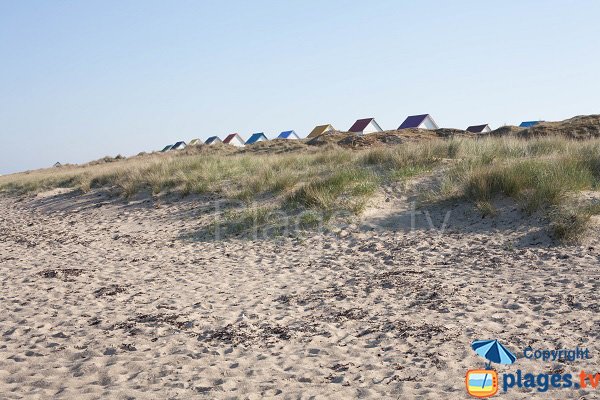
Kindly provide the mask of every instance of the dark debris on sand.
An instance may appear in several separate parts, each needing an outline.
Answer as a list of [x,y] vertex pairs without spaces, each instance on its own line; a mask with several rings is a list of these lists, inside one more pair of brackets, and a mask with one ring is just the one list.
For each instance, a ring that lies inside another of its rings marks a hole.
[[63,269],[47,269],[40,272],[39,275],[40,276],[47,279],[59,279],[66,282],[75,280],[72,278],[78,277],[86,271],[82,269],[72,268],[65,268]]
[[198,335],[198,340],[209,342],[217,342],[224,343],[235,346],[240,345],[252,345],[267,346],[282,340],[290,340],[293,338],[305,336],[310,337],[318,335],[326,335],[327,333],[317,329],[317,324],[304,321],[298,321],[285,326],[274,324],[265,323],[255,324],[247,322],[241,322],[233,324],[229,324],[221,328],[215,329],[209,329]]
[[104,287],[100,288],[94,292],[97,298],[98,297],[114,296],[121,293],[125,293],[127,291],[126,287],[114,284],[111,285],[106,287]]
[[183,316],[176,314],[172,314],[168,315],[164,314],[138,314],[138,315],[122,322],[117,323],[108,328],[108,330],[122,330],[132,336],[139,335],[142,331],[139,326],[140,325],[154,326],[167,325],[172,327],[181,331],[187,331],[193,327],[193,322],[186,320]]
[[242,344],[252,344],[256,343],[267,344],[277,340],[288,340],[292,337],[292,333],[289,328],[277,325],[271,325],[266,323],[258,325],[243,322],[235,324],[229,324],[222,328],[206,331],[199,336],[199,340],[222,342],[236,346]]
[[[443,282],[430,272],[411,269],[402,270],[388,271],[368,276],[351,276],[340,284],[334,284],[322,289],[282,295],[274,300],[283,306],[301,306],[311,310],[319,310],[313,321],[317,326],[323,322],[353,325],[357,337],[369,336],[374,339],[391,336],[401,339],[414,339],[420,341],[427,341],[449,335],[448,329],[433,323],[400,320],[391,315],[374,314],[367,305],[361,305],[360,299],[365,298],[376,288],[383,288],[389,290],[389,295],[406,304],[407,309],[427,309],[445,313],[452,305],[449,300],[454,295],[455,289]],[[343,306],[348,302],[354,306]]]

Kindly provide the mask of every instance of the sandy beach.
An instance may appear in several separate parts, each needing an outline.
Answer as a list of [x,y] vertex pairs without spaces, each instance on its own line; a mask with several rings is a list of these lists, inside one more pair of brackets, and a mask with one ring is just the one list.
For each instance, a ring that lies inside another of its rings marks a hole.
[[0,1],[0,332],[0,400],[538,400],[600,400],[600,23],[600,1],[452,1],[60,1]]
[[[276,239],[194,240],[192,235],[204,222],[203,202],[196,199],[157,204],[152,199],[129,203],[94,192],[81,196],[56,193],[34,197],[0,199],[0,293],[3,309],[0,315],[0,392],[5,399],[59,398],[64,399],[264,399],[468,399],[464,386],[465,371],[482,366],[482,360],[469,347],[474,339],[499,339],[520,357],[524,347],[555,348],[588,347],[594,358],[598,353],[598,263],[600,248],[595,238],[580,246],[554,246],[535,225],[535,217],[521,217],[516,209],[493,221],[482,218],[467,207],[454,207],[444,232],[428,229],[423,213],[418,214],[416,230],[404,229],[402,213],[391,217],[386,201],[366,212],[362,223],[327,232]],[[595,360],[547,363],[519,358],[518,368],[538,373],[565,370],[595,369]],[[590,391],[556,390],[546,393],[520,389],[501,394],[505,399],[547,398],[594,398]],[[366,228],[366,221],[380,215],[394,227]],[[447,210],[430,210],[433,227],[439,227]],[[499,374],[516,367],[497,365]]]

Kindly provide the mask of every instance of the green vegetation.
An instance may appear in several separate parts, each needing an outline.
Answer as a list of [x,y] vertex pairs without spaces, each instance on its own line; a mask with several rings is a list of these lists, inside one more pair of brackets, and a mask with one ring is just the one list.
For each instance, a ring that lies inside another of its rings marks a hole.
[[580,201],[577,194],[582,191],[595,191],[600,183],[600,140],[575,141],[559,137],[548,137],[527,140],[512,138],[458,139],[411,142],[400,145],[359,150],[344,149],[334,145],[280,154],[196,154],[174,153],[147,155],[79,166],[68,166],[0,177],[0,191],[23,194],[58,188],[76,188],[85,193],[96,188],[110,188],[129,198],[141,192],[151,194],[178,193],[182,195],[208,195],[242,205],[226,211],[221,217],[231,232],[243,232],[251,226],[277,226],[283,214],[299,216],[301,227],[314,226],[325,222],[334,215],[355,215],[361,212],[380,186],[433,171],[439,176],[439,185],[429,193],[429,201],[467,200],[485,216],[497,215],[493,200],[500,196],[511,197],[528,213],[540,212],[546,217],[555,236],[566,241],[575,241],[583,234],[592,216],[600,213],[600,206]]
[[497,214],[492,201],[499,196],[506,196],[512,198],[528,213],[542,212],[549,221],[551,230],[558,239],[569,242],[578,240],[585,231],[592,216],[600,213],[600,207],[580,201],[577,194],[582,191],[595,191],[600,183],[600,140],[574,141],[558,137],[526,140],[510,139],[490,139],[465,143],[460,152],[463,156],[444,175],[437,197],[449,200],[468,200],[473,202],[483,215],[493,215]]

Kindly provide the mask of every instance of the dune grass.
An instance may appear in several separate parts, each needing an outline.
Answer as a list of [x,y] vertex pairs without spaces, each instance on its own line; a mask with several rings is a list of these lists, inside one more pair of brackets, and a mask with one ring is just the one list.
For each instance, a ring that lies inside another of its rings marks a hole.
[[414,163],[403,159],[405,150],[379,149],[363,152],[333,147],[321,151],[272,155],[251,155],[247,154],[227,156],[211,155],[181,155],[134,158],[108,164],[55,168],[0,177],[0,191],[21,194],[33,193],[56,188],[74,188],[86,192],[94,188],[113,188],[127,198],[143,191],[148,191],[155,195],[174,192],[184,195],[193,194],[215,193],[227,198],[253,202],[263,196],[282,196],[287,205],[296,204],[308,208],[331,209],[339,198],[346,195],[348,199],[371,195],[381,179],[391,174],[410,176],[416,165],[432,165],[435,161],[432,157]]
[[447,171],[443,178],[440,189],[437,194],[438,198],[471,200],[483,215],[496,215],[497,211],[493,205],[493,199],[502,196],[511,197],[528,213],[542,212],[548,219],[550,227],[556,238],[568,242],[574,242],[581,238],[592,216],[600,213],[600,208],[594,204],[587,204],[578,198],[578,193],[585,191],[596,191],[600,184],[600,140],[574,141],[558,137],[529,140],[515,139],[491,139],[466,143],[461,150],[464,156]]
[[515,199],[527,213],[544,212],[556,237],[568,241],[575,240],[582,235],[592,215],[599,214],[600,207],[576,201],[578,191],[595,191],[600,183],[600,140],[574,141],[559,136],[525,140],[513,138],[459,139],[424,141],[357,151],[334,146],[279,154],[156,154],[99,164],[56,168],[0,177],[0,191],[19,194],[31,193],[56,188],[74,188],[86,192],[95,188],[110,188],[128,198],[142,192],[158,195],[165,193],[178,193],[184,196],[194,194],[210,194],[222,199],[235,201],[244,205],[222,216],[234,231],[242,231],[252,223],[272,224],[280,212],[302,214],[302,225],[316,224],[336,213],[359,214],[381,185],[405,179],[434,170],[441,172],[440,185],[430,197],[435,200],[468,200],[484,215],[497,215],[493,200],[501,195]]

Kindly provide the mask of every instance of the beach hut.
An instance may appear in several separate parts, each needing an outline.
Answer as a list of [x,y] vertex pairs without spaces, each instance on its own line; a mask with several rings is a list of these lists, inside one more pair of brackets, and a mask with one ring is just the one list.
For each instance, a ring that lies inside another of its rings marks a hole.
[[232,133],[227,136],[223,141],[224,143],[232,145],[239,147],[244,147],[245,143],[241,136],[237,133]]
[[478,125],[470,126],[466,129],[468,132],[475,133],[487,133],[491,132],[491,129],[488,124],[484,124],[482,125]]
[[177,150],[184,149],[186,147],[186,143],[183,141],[178,141],[172,146],[170,150]]
[[367,134],[371,133],[382,132],[383,130],[375,120],[374,118],[367,118],[363,119],[360,119],[355,122],[349,130],[349,132],[358,134],[362,135],[363,134]]
[[162,152],[166,152],[172,149],[173,145],[168,145],[164,147],[161,151]]
[[432,130],[439,129],[439,127],[433,119],[430,114],[423,114],[421,115],[416,115],[407,117],[405,121],[401,124],[398,130],[405,129],[427,129]]
[[259,142],[263,141],[267,141],[269,139],[263,134],[265,133],[259,132],[261,133],[256,133],[252,134],[248,140],[246,141],[245,145],[253,144]]
[[60,162],[57,162],[52,166],[56,168],[62,167],[62,164]]
[[291,131],[285,131],[281,132],[277,138],[280,139],[299,139],[299,137],[294,130],[289,130]]
[[202,144],[202,143],[200,139],[195,139],[191,140],[188,144],[188,146],[194,146]]
[[211,136],[213,137],[209,137],[205,142],[206,145],[210,145],[218,143],[221,143],[221,139],[220,138],[216,136]]
[[307,137],[308,138],[313,138],[321,135],[328,132],[333,131],[335,130],[333,126],[331,124],[327,124],[325,125],[320,125],[315,127],[310,133]]
[[524,121],[518,126],[524,128],[529,128],[539,124],[539,123],[543,121]]

